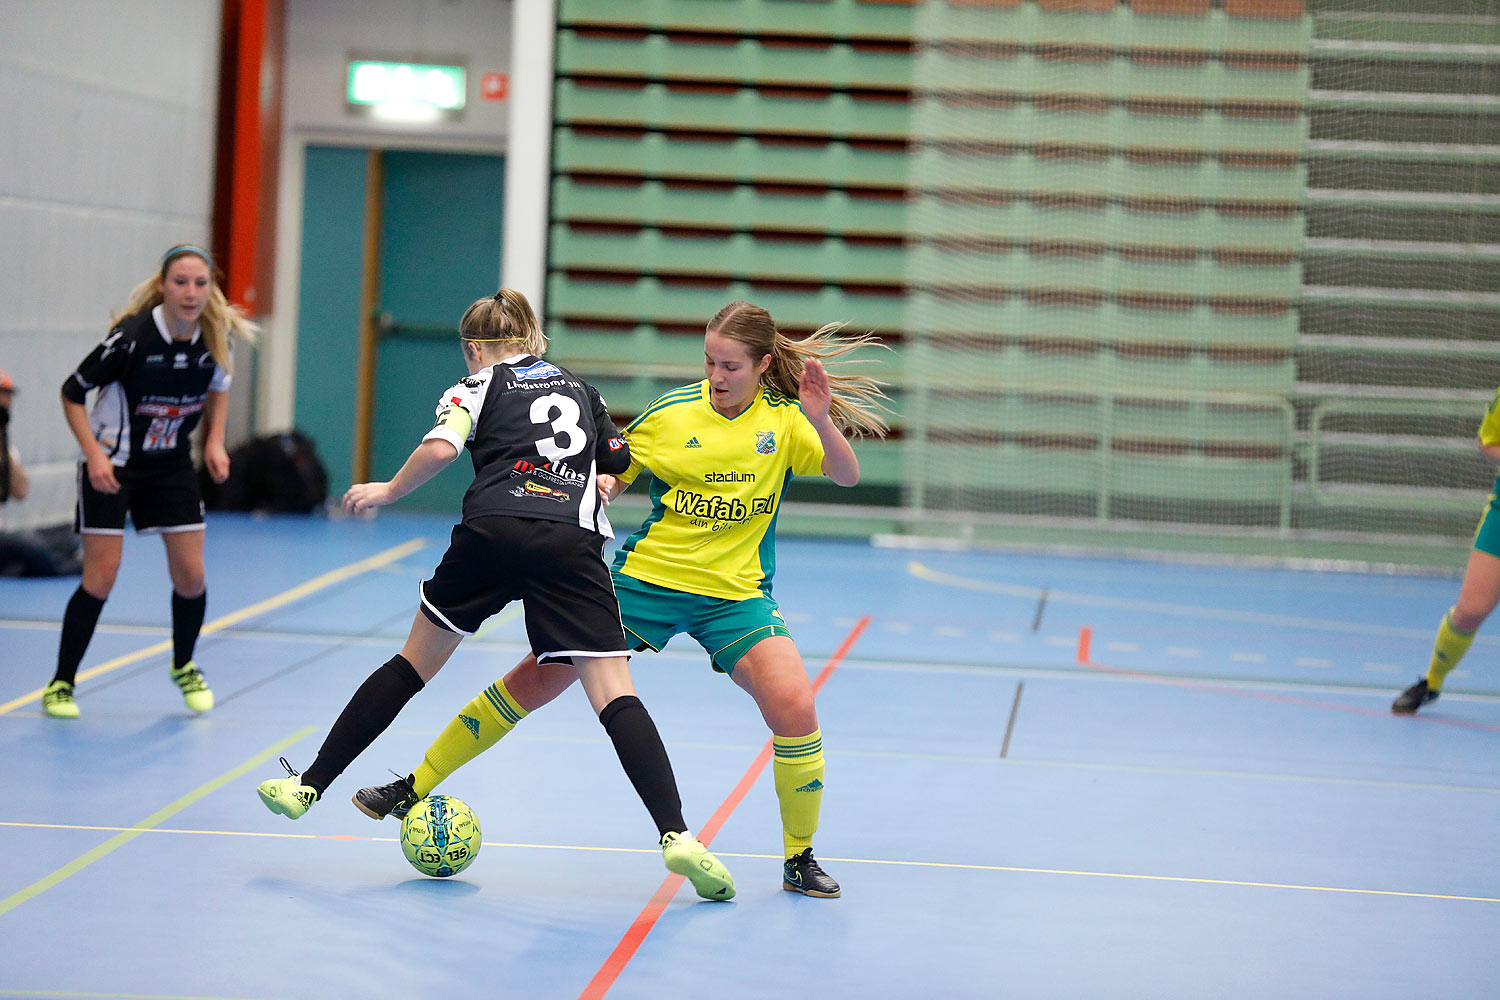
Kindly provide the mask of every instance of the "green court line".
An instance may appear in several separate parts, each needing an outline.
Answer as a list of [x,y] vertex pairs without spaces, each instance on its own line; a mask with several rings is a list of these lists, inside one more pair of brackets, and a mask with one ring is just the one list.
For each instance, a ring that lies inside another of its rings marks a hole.
[[232,769],[222,774],[70,862],[41,879],[0,901],[0,916],[29,900],[93,863],[228,783],[242,776],[316,730],[314,726],[306,726]]
[[490,617],[471,638],[477,639],[482,637],[500,625],[513,621],[523,613],[523,605],[518,602],[512,604],[497,615]]

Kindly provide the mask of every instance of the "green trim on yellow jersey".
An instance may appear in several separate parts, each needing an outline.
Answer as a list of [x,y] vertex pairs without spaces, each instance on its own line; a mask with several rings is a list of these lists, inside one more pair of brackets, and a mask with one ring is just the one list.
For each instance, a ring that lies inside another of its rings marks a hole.
[[734,601],[768,594],[775,569],[775,526],[782,498],[793,475],[821,475],[824,447],[797,400],[763,388],[747,410],[730,419],[712,409],[706,381],[671,390],[652,402],[623,432],[631,447],[632,466],[620,477],[629,483],[646,473],[653,508],[641,528],[627,539],[615,557],[615,568],[624,575],[669,589]]
[[1497,389],[1496,397],[1491,402],[1488,410],[1480,426],[1478,434],[1481,443],[1486,446],[1500,445],[1500,389]]

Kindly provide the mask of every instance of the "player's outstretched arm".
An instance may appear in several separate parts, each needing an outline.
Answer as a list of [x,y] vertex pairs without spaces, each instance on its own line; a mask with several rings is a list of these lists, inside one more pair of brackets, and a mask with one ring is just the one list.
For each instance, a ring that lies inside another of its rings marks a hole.
[[394,477],[389,481],[354,484],[343,497],[342,506],[346,513],[354,514],[389,504],[405,496],[429,480],[455,459],[459,453],[450,442],[440,438],[432,438],[423,441],[412,453]]

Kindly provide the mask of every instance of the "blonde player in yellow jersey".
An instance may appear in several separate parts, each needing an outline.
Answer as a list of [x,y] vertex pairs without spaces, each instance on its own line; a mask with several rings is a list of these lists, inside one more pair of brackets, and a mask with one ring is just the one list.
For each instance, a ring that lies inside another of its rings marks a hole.
[[[1483,510],[1457,600],[1440,624],[1427,674],[1395,699],[1391,711],[1408,715],[1438,698],[1445,678],[1467,652],[1479,628],[1500,601],[1500,509],[1496,506],[1500,492],[1500,474]],[[1500,390],[1498,390],[1478,430],[1479,449],[1492,460],[1500,464]]]
[[[837,897],[841,888],[814,860],[810,845],[818,824],[825,775],[822,741],[808,672],[770,591],[775,568],[774,527],[782,496],[793,475],[822,475],[847,488],[859,482],[859,461],[844,434],[882,434],[887,428],[879,413],[884,395],[876,379],[841,372],[840,357],[875,340],[841,335],[842,324],[832,324],[797,342],[778,332],[767,310],[739,301],[725,306],[707,325],[704,344],[706,379],[664,393],[625,429],[632,463],[613,486],[612,496],[643,476],[652,497],[652,513],[616,554],[612,572],[628,640],[638,649],[660,650],[675,634],[686,632],[710,654],[713,669],[729,675],[756,703],[773,736],[773,772],[784,831],[783,888],[813,896]],[[355,804],[374,818],[401,814],[445,777],[500,739],[525,715],[560,695],[577,675],[528,658],[467,705],[427,750],[424,761],[409,777],[356,792]]]

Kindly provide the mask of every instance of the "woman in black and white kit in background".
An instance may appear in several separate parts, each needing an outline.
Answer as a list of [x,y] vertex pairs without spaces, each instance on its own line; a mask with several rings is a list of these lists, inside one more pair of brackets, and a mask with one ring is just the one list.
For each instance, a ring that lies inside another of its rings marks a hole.
[[[579,681],[656,827],[667,869],[688,878],[704,899],[727,900],[736,893],[730,872],[687,829],[671,764],[652,718],[634,692],[619,607],[602,550],[612,533],[598,488],[598,475],[624,472],[630,465],[628,445],[619,437],[601,395],[589,384],[542,358],[547,342],[523,293],[503,289],[470,305],[459,324],[459,339],[469,374],[442,394],[435,424],[390,481],[353,484],[342,500],[347,513],[365,512],[402,499],[468,450],[475,471],[447,552],[420,591],[420,604],[402,651],[375,670],[352,695],[307,770],[300,774],[282,758],[288,776],[262,781],[257,793],[270,811],[298,820],[446,663],[462,641],[514,600],[523,601],[526,633],[537,662],[559,665]],[[480,742],[508,729],[519,706],[503,697],[482,694],[466,708],[465,731]]]
[[[213,695],[192,657],[206,610],[202,504],[191,454],[190,435],[201,419],[204,426],[203,459],[215,482],[226,480],[230,464],[223,440],[231,369],[230,337],[254,338],[255,328],[225,297],[214,281],[211,254],[193,245],[178,245],[166,252],[156,273],[136,287],[107,337],[88,355],[62,386],[62,404],[67,421],[82,450],[75,526],[83,538],[83,580],[64,613],[56,673],[41,696],[45,712],[55,718],[76,718],[80,713],[73,694],[77,671],[119,570],[127,511],[137,532],[162,535],[172,584],[173,655],[170,675],[190,708],[201,713],[213,707]],[[91,412],[84,407],[89,392],[98,390]]]

